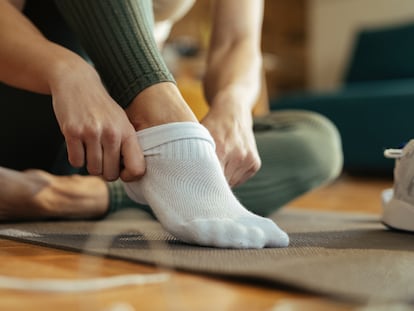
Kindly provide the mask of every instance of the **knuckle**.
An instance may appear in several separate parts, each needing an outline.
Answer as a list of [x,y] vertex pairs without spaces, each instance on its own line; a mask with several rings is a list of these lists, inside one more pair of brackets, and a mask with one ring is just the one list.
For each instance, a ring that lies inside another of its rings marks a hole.
[[87,169],[90,175],[99,176],[101,175],[101,170],[99,169],[95,166],[87,165]]
[[88,139],[95,139],[99,137],[100,135],[100,130],[99,126],[93,124],[83,125],[78,125],[71,123],[73,124],[66,124],[62,129],[63,134],[67,137],[74,139],[81,139],[79,140]]
[[251,165],[249,170],[248,170],[251,175],[253,175],[259,171],[261,167],[261,162],[260,160],[258,161],[254,161]]
[[261,161],[259,161],[255,163],[253,167],[253,170],[256,172],[260,170],[262,166],[262,165]]
[[128,182],[134,181],[140,179],[145,173],[145,169],[142,169],[138,171],[130,170],[124,170],[120,175],[120,177],[123,181]]
[[234,155],[233,159],[234,163],[235,163],[239,166],[243,166],[245,164],[246,160],[246,155],[242,153],[238,153]]
[[65,137],[73,138],[77,138],[81,137],[81,128],[73,123],[67,123],[62,127],[62,131]]
[[135,168],[129,169],[129,174],[134,177],[140,177],[144,175],[145,173],[145,167],[139,167]]
[[99,164],[91,161],[89,161],[86,166],[88,171],[91,175],[102,175],[102,170]]
[[260,157],[256,155],[253,155],[252,160],[252,166],[256,171],[260,169],[262,165],[262,163]]
[[89,126],[84,127],[83,132],[83,136],[87,139],[95,139],[99,137],[100,135],[100,131],[98,126],[91,125],[87,125]]
[[119,175],[115,174],[111,173],[113,174],[109,174],[107,173],[103,175],[103,178],[107,181],[109,182],[114,181],[118,179]]
[[110,145],[116,145],[120,140],[120,136],[116,130],[112,127],[110,127],[104,129],[102,135],[105,142]]

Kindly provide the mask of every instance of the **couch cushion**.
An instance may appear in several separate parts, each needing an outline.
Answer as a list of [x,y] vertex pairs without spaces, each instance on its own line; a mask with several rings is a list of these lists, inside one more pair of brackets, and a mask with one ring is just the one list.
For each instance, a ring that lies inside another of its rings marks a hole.
[[388,28],[365,30],[361,31],[356,38],[354,50],[350,61],[349,68],[345,77],[345,83],[372,80],[380,80],[406,78],[414,78],[414,22],[408,24],[386,27]]

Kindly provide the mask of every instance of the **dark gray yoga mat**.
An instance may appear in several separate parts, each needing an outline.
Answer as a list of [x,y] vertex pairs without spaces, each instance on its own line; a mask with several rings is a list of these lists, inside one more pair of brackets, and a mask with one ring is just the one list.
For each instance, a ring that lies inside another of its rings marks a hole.
[[180,242],[164,231],[156,221],[142,213],[130,210],[121,211],[103,221],[73,221],[18,223],[0,225],[0,236],[48,246],[85,252],[97,255],[103,255],[189,271],[264,281],[269,285],[282,285],[345,299],[350,299],[365,302],[414,302],[414,235],[387,230],[380,222],[378,216],[373,215],[309,211],[288,208],[272,216],[279,225],[289,233],[292,245],[284,249],[241,250],[208,248],[189,245]]

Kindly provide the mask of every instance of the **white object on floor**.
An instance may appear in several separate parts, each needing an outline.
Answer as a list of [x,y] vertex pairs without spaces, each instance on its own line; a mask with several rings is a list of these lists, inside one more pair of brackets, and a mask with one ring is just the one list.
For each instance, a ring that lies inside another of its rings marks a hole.
[[383,205],[387,204],[392,198],[394,193],[393,189],[391,188],[383,190],[381,194],[382,202]]
[[136,202],[149,205],[165,229],[179,239],[188,243],[208,246],[228,248],[245,248],[286,247],[289,243],[289,237],[270,219],[261,217],[250,212],[237,200],[226,180],[218,158],[215,152],[215,143],[207,129],[200,124],[191,122],[179,122],[166,124],[145,129],[136,133],[146,159],[146,173],[140,180],[124,184],[126,192],[130,198]]
[[384,153],[385,157],[394,158],[396,162],[394,172],[394,184],[393,189],[387,189],[382,192],[382,198],[383,212],[382,219],[383,223],[391,228],[401,230],[414,232],[414,140],[412,140],[402,149],[387,149]]

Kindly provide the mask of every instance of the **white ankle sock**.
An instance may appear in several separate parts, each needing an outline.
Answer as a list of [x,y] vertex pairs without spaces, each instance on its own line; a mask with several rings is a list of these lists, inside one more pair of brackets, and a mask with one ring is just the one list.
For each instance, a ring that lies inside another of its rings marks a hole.
[[215,151],[214,141],[206,128],[197,123],[190,122],[168,123],[136,132],[146,159],[146,173],[141,180],[123,184],[129,197],[136,202],[149,205],[164,228],[179,239],[191,243],[208,246],[239,248],[286,247],[289,243],[289,238],[272,220],[255,215],[244,208],[238,201],[232,192],[225,178]]

